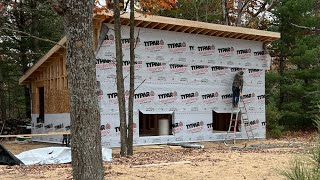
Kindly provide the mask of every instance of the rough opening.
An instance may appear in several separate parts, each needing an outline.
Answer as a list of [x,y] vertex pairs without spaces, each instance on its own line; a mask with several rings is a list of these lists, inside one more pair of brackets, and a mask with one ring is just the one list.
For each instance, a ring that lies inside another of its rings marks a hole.
[[39,96],[39,117],[37,119],[37,123],[44,123],[44,113],[45,115],[44,108],[44,87],[40,87],[38,88]]
[[173,114],[149,114],[139,111],[139,136],[155,136],[172,135],[172,128],[173,118]]
[[[215,132],[228,131],[231,115],[231,113],[218,113],[214,111],[211,112],[213,113],[212,118],[213,121],[212,126],[213,132]],[[237,127],[237,131],[240,131],[241,126],[240,125],[240,113],[238,116]],[[233,127],[234,126],[236,115],[235,113],[233,116],[233,118],[232,125]],[[232,127],[231,130],[232,131],[234,131],[234,128]]]

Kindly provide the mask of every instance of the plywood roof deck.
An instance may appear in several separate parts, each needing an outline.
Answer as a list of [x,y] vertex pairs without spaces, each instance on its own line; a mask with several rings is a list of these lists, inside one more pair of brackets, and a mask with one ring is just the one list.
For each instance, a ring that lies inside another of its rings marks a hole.
[[[240,27],[230,26],[193,21],[159,16],[144,15],[136,13],[135,16],[135,27],[154,29],[162,30],[204,35],[211,36],[239,39],[269,43],[280,38],[280,33],[253,29]],[[46,54],[35,63],[19,80],[19,84],[24,84],[28,83],[32,80],[31,77],[41,70],[41,69],[51,62],[52,57],[57,56],[61,56],[61,50],[66,43],[67,39],[64,37]],[[100,15],[96,15],[93,17],[94,21],[94,27],[99,29],[102,22],[113,24],[114,23],[114,19],[112,14],[102,14]],[[121,15],[121,24],[127,26],[131,23],[129,21],[130,17],[128,12],[125,14]]]

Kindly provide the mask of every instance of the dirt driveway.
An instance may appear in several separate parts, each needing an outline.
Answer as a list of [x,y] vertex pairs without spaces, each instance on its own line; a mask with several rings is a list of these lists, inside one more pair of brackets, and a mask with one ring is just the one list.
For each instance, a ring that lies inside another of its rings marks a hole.
[[[238,180],[242,179],[253,180],[279,180],[284,178],[279,175],[279,170],[285,169],[294,158],[303,155],[305,151],[302,142],[282,141],[270,140],[264,141],[255,141],[248,144],[248,147],[253,147],[243,150],[233,150],[223,145],[223,143],[213,142],[200,143],[205,145],[205,149],[192,149],[182,148],[178,146],[168,146],[164,145],[156,146],[145,146],[135,147],[135,153],[133,157],[127,158],[121,158],[114,154],[113,163],[104,163],[106,179],[117,179],[121,180],[142,179],[158,180],[159,179],[167,180],[192,179],[196,180],[203,179],[211,179]],[[71,172],[71,168],[69,164],[51,165],[20,166],[0,166],[0,179],[15,179],[19,180],[36,179],[72,179]],[[2,142],[9,150],[15,154],[31,149],[46,146],[46,145],[35,143],[23,144],[19,144],[12,142]],[[118,154],[119,149],[114,149],[113,153]]]

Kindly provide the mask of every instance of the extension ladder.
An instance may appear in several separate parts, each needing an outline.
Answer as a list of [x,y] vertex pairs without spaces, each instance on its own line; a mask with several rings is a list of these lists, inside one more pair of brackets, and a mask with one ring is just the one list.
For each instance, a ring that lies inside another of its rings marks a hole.
[[[252,127],[248,118],[247,109],[242,97],[240,97],[240,100],[238,104],[238,107],[232,109],[229,125],[229,127],[227,133],[225,137],[224,143],[227,147],[228,146],[227,141],[228,141],[228,137],[231,132],[232,127],[234,132],[233,144],[236,144],[236,136],[237,128],[239,128],[240,133],[242,124],[245,130],[246,134],[248,140],[253,139],[254,139],[254,135],[252,129]],[[240,113],[240,117],[241,121],[238,125],[238,121],[239,115]],[[234,118],[235,115],[235,120]],[[239,127],[237,126],[239,125]]]

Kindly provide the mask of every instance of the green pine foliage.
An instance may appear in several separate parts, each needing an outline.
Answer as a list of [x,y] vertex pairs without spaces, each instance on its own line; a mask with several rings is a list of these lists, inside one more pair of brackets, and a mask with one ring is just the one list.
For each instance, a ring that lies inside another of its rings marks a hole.
[[27,88],[18,84],[19,79],[28,68],[48,51],[54,44],[50,42],[41,40],[22,33],[17,32],[18,30],[43,39],[48,39],[57,42],[62,38],[63,32],[63,25],[62,18],[55,13],[52,8],[50,2],[43,0],[33,0],[17,1],[5,0],[2,2],[6,5],[0,12],[0,36],[0,72],[3,77],[3,89],[0,89],[2,97],[1,108],[5,108],[6,115],[7,119],[26,118],[30,112],[27,112],[27,103],[30,109],[30,103],[28,103],[30,94],[24,92],[29,92],[31,91]]
[[277,18],[278,27],[281,34],[281,38],[274,46],[276,52],[279,56],[280,61],[279,73],[280,71],[279,86],[279,101],[274,99],[270,100],[278,104],[278,108],[282,115],[279,121],[279,124],[284,126],[288,129],[308,129],[313,127],[312,119],[314,118],[315,108],[315,104],[320,98],[320,64],[319,60],[320,56],[320,36],[319,31],[314,31],[311,29],[319,28],[320,20],[319,14],[319,9],[316,9],[317,0],[283,0],[276,8],[274,12]]

